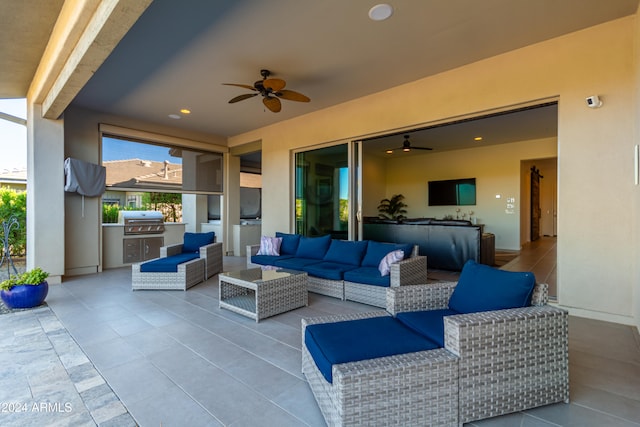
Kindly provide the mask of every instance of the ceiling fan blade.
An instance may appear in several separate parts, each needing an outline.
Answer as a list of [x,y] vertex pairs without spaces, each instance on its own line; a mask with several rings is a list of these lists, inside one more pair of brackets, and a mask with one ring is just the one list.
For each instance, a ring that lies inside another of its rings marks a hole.
[[274,97],[266,96],[263,99],[263,101],[264,105],[271,111],[275,113],[280,111],[281,109],[281,103],[279,99]]
[[300,93],[290,90],[281,90],[277,92],[276,91],[275,95],[283,99],[300,102],[309,102],[310,98]]
[[258,93],[254,93],[250,94],[245,94],[237,96],[231,99],[228,103],[234,103],[250,98],[254,97],[258,95]]
[[433,150],[432,148],[428,147],[416,147],[412,146],[409,148],[413,149],[426,150]]
[[247,89],[254,91],[258,91],[255,87],[248,85],[242,84],[224,83],[222,84],[225,85],[235,86]]
[[280,91],[282,89],[286,86],[286,82],[285,81],[281,79],[269,78],[270,79],[265,79],[262,83],[265,88],[270,89],[274,92]]

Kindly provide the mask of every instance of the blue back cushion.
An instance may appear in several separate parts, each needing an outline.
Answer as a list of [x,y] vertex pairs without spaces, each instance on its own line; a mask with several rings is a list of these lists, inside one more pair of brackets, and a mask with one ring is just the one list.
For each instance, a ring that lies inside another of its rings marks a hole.
[[457,284],[449,301],[449,308],[460,313],[467,313],[523,307],[529,306],[535,284],[535,275],[530,272],[513,272],[501,270],[469,260],[464,265]]
[[361,265],[367,267],[378,267],[382,258],[390,252],[399,249],[404,251],[404,258],[406,259],[410,257],[413,249],[413,244],[402,244],[386,243],[371,241],[369,241],[365,255]]
[[291,234],[276,232],[276,237],[281,237],[282,240],[280,248],[280,255],[295,255],[299,244],[299,241],[301,236],[297,234]]
[[338,364],[439,348],[437,344],[406,327],[394,318],[389,316],[306,326],[305,332],[305,344],[318,368],[328,382],[332,383],[332,365]]
[[356,241],[332,240],[330,246],[323,259],[325,261],[352,265],[355,266],[359,266],[362,260],[368,244],[368,241]]
[[317,237],[309,237],[301,236],[295,255],[298,258],[317,259],[322,260],[326,253],[332,240],[330,234],[325,236]]
[[184,263],[199,258],[199,254],[192,252],[190,253],[183,253],[168,257],[159,258],[154,260],[145,262],[140,265],[140,272],[178,272],[178,264]]
[[439,309],[437,310],[402,312],[397,314],[396,318],[407,327],[437,343],[440,347],[444,347],[444,324],[443,317],[458,314],[458,313],[450,309]]
[[205,246],[214,242],[215,232],[197,233],[185,232],[184,235],[182,253],[194,252],[198,252],[201,246]]

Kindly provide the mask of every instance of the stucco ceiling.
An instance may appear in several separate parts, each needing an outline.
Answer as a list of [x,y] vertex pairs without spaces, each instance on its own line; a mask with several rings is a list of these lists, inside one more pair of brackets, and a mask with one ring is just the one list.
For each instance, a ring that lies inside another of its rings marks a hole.
[[13,98],[25,98],[30,84],[41,58],[56,20],[65,0],[0,0],[0,98],[6,99]]
[[[230,136],[308,113],[528,45],[635,13],[640,0],[389,0],[395,11],[389,20],[379,22],[371,21],[366,14],[376,2],[369,0],[333,0],[311,1],[289,0],[184,0],[155,0],[144,13],[74,100],[75,105],[155,123],[223,136]],[[226,101],[247,91],[221,83],[251,84],[259,78],[262,67],[271,70],[274,76],[287,81],[287,87],[311,97],[311,103],[283,101],[282,112],[273,113],[265,109],[259,96],[231,105]],[[18,34],[30,34],[3,11],[19,1],[0,0],[3,10],[0,31],[0,52],[7,52],[9,41],[5,36],[10,28],[14,34],[11,39],[24,50],[27,63],[42,47],[42,35],[38,36],[32,54]],[[23,91],[25,87],[6,83],[19,67],[12,63],[0,73],[1,95]],[[46,4],[55,11],[63,1],[28,1],[38,11]],[[44,33],[51,21],[38,25],[32,12],[26,25]],[[180,108],[189,108],[193,113],[176,121],[168,116],[179,113]]]

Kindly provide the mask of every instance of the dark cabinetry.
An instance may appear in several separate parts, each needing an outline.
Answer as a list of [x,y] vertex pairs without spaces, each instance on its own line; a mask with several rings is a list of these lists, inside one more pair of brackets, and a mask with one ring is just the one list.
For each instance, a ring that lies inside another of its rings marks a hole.
[[494,234],[482,233],[480,225],[460,225],[431,220],[418,223],[403,223],[399,224],[381,223],[365,223],[363,227],[363,239],[385,242],[404,243],[410,243],[419,245],[419,254],[427,257],[428,268],[460,271],[467,260],[472,260],[490,265],[494,264],[495,238]]
[[160,247],[162,247],[164,243],[164,237],[155,237],[143,237],[127,238],[123,239],[123,263],[133,263],[160,257]]

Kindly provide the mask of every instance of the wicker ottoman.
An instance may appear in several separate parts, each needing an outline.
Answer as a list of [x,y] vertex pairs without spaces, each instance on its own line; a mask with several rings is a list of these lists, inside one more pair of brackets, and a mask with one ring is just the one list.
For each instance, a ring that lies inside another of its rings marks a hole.
[[140,272],[141,263],[132,264],[132,290],[186,290],[195,285],[204,281],[205,269],[205,258],[199,258],[177,265],[177,272]]

